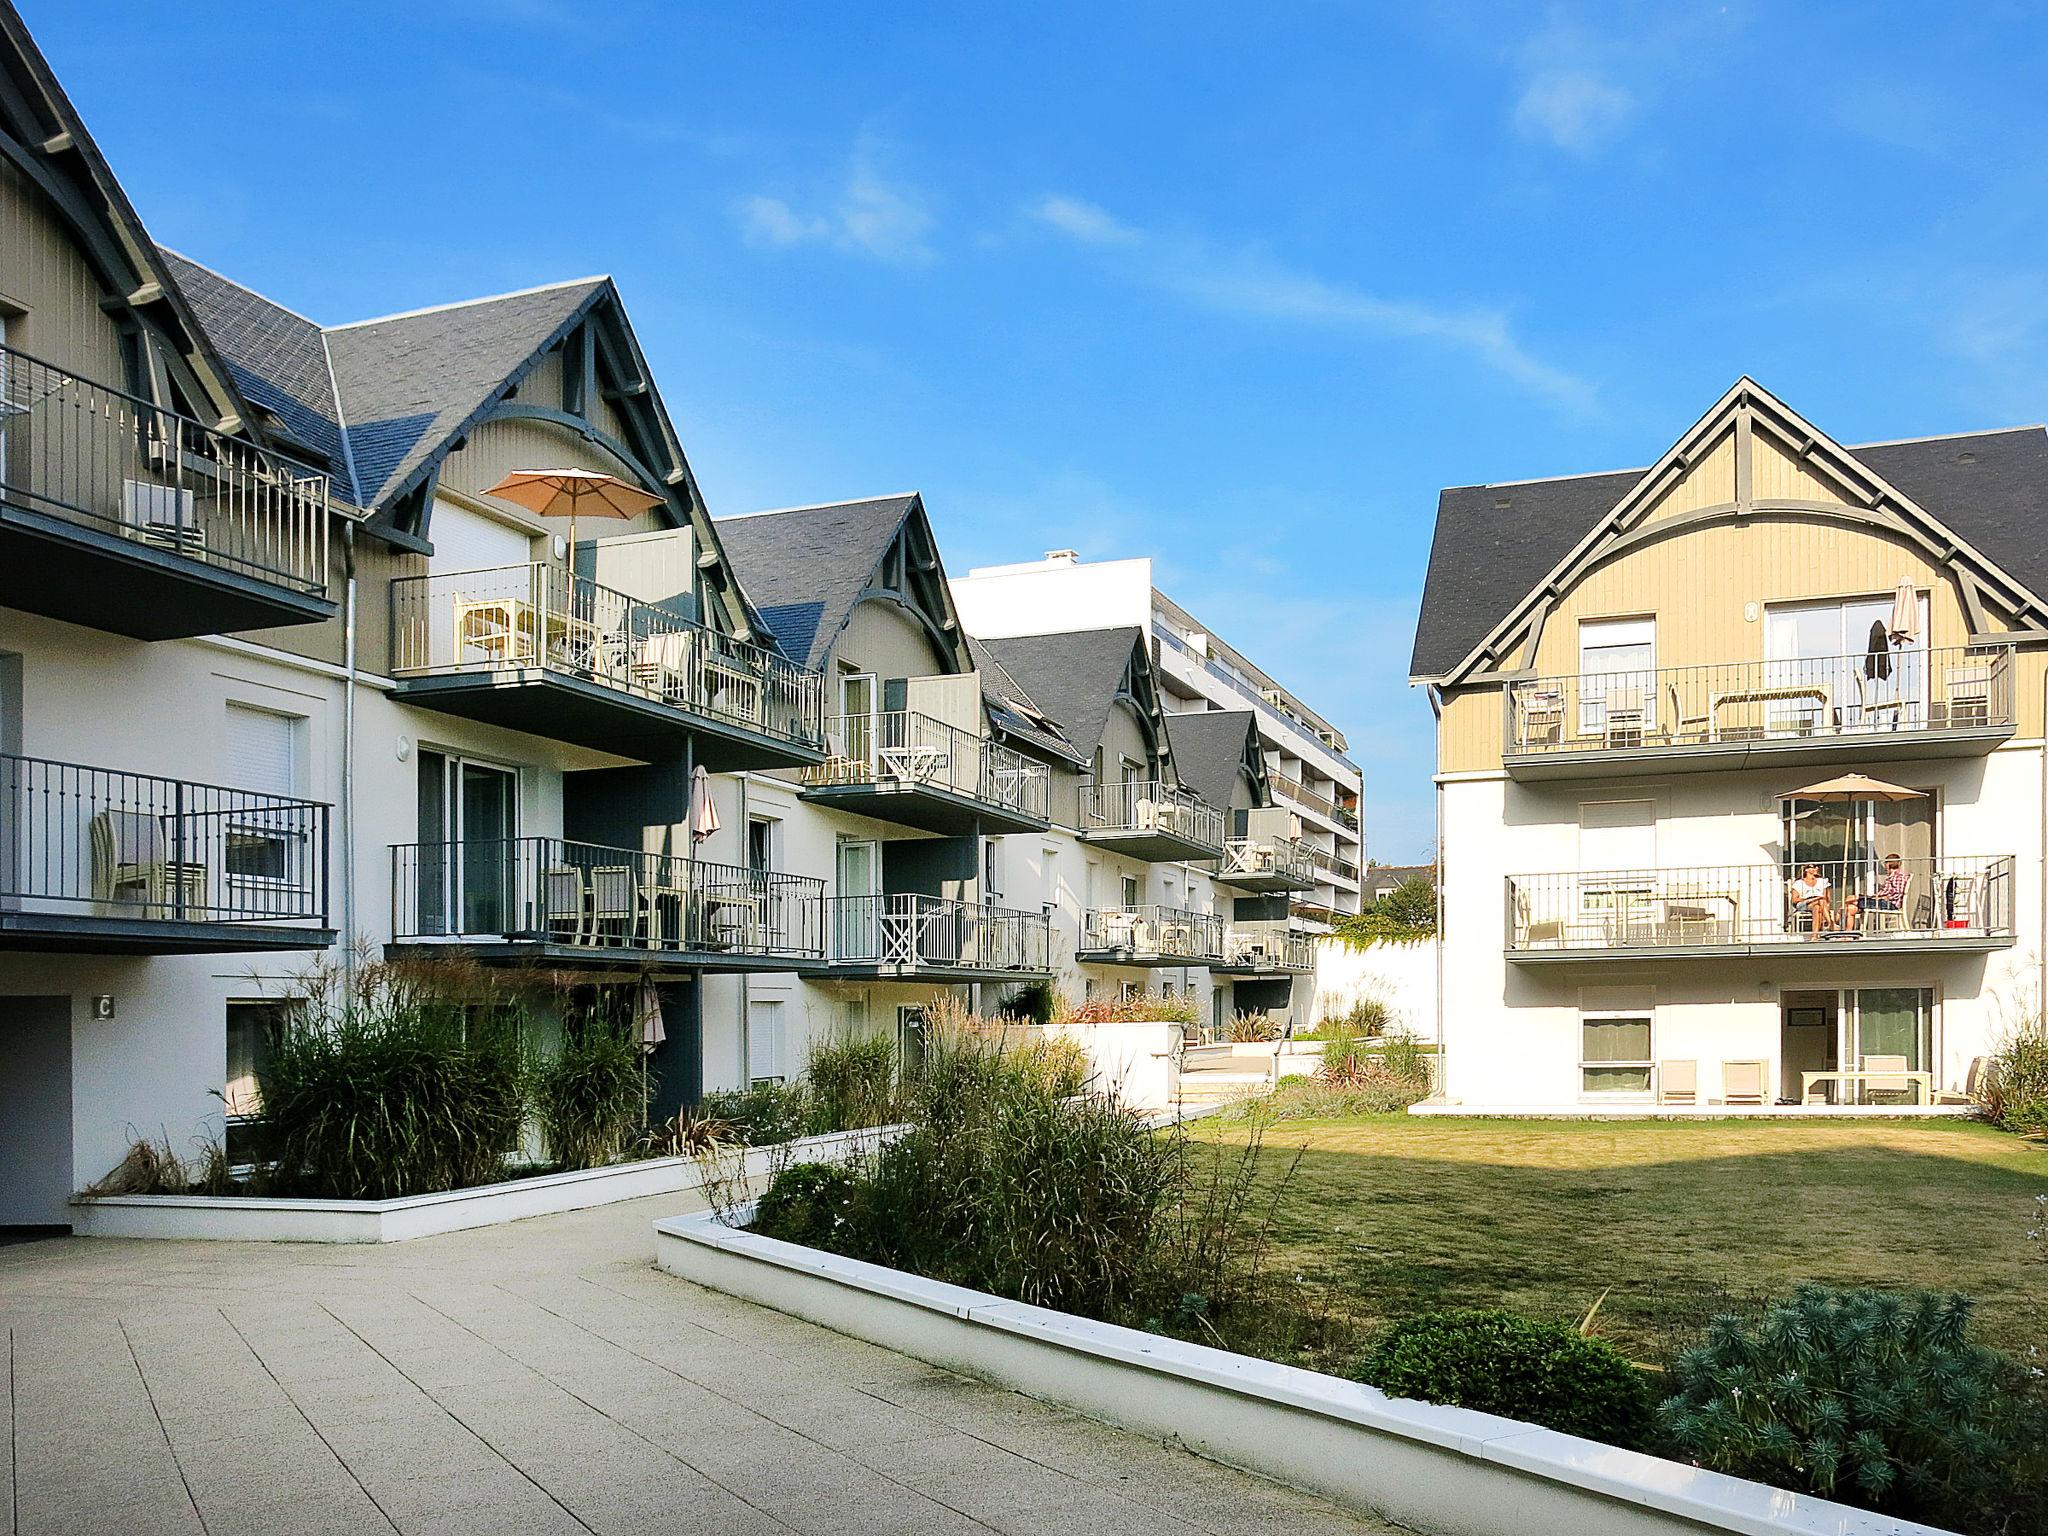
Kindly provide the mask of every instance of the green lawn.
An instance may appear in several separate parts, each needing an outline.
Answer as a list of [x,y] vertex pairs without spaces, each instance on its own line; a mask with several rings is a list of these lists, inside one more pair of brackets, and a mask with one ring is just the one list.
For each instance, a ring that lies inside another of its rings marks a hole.
[[[2048,1149],[1974,1123],[1727,1121],[1673,1122],[1456,1121],[1387,1116],[1277,1123],[1265,1131],[1268,1167],[1308,1149],[1278,1211],[1276,1271],[1302,1277],[1340,1316],[1366,1322],[1430,1306],[1487,1305],[1575,1321],[1607,1290],[1597,1330],[1644,1361],[1660,1360],[1711,1316],[1783,1294],[1798,1280],[1960,1290],[1976,1298],[1984,1341],[2015,1350],[2048,1343],[2048,1264],[2024,1238],[2035,1194],[2048,1193]],[[1197,1121],[1197,1137],[1242,1142],[1244,1122]]]

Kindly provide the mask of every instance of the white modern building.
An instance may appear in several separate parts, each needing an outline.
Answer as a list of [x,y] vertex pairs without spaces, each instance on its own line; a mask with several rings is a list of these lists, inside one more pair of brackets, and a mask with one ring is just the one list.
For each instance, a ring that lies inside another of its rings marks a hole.
[[1318,877],[1316,887],[1299,896],[1299,907],[1355,913],[1360,907],[1360,877],[1365,855],[1359,812],[1362,779],[1341,732],[1284,685],[1155,586],[1151,558],[1083,562],[1074,551],[1061,549],[1035,562],[974,568],[953,582],[955,599],[970,633],[985,640],[1134,625],[1149,635],[1165,707],[1171,711],[1249,710],[1255,720],[1273,794],[1299,818],[1301,839],[1311,850]]

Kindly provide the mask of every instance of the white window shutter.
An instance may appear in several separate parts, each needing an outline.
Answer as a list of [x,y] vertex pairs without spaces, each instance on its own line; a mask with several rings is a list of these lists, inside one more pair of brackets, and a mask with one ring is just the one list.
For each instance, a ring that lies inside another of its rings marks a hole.
[[226,708],[226,740],[227,781],[236,787],[290,797],[298,793],[297,737],[299,721],[293,717],[230,702]]

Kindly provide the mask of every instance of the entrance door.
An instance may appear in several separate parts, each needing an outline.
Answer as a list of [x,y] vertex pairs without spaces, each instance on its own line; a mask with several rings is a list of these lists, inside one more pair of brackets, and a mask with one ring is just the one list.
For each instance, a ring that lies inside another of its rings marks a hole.
[[422,750],[419,755],[419,900],[421,933],[501,934],[521,926],[518,900],[517,773],[504,767]]
[[[1803,1073],[1837,1071],[1840,1061],[1839,995],[1833,990],[1806,992],[1787,992],[1781,995],[1781,1074],[1780,1097],[1792,1103],[1802,1102]],[[1840,1102],[1840,1096],[1829,1087],[1830,1102]]]
[[0,1226],[69,1226],[69,1198],[76,1185],[73,1166],[71,1001],[66,997],[0,997],[0,1124]]
[[843,840],[838,844],[836,860],[836,893],[841,899],[834,903],[834,955],[844,960],[869,960],[881,958],[881,912],[879,843],[873,841]]

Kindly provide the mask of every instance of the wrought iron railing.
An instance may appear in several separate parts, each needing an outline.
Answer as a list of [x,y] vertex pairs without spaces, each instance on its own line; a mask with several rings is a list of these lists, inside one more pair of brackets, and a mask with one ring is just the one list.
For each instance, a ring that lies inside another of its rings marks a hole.
[[1225,953],[1229,962],[1236,966],[1292,973],[1305,973],[1314,970],[1314,947],[1309,937],[1291,931],[1283,924],[1231,924],[1225,935]]
[[401,677],[468,672],[510,672],[537,667],[813,748],[823,742],[821,676],[760,645],[745,642],[547,563],[535,563],[400,578],[391,583],[391,671]]
[[815,878],[549,837],[397,844],[392,851],[392,935],[399,940],[474,938],[536,939],[579,949],[663,952],[713,952],[811,958],[823,957],[823,882]]
[[246,440],[0,345],[0,498],[16,506],[305,595],[324,596],[328,583],[328,482],[325,474]]
[[1844,948],[1901,939],[1970,941],[2013,936],[2015,865],[2011,855],[1898,860],[1896,875],[1876,857],[1851,862],[1821,861],[1817,881],[1805,879],[1806,865],[1771,864],[1515,875],[1507,878],[1507,947],[1516,952],[1751,945],[1833,945]]
[[0,911],[67,913],[141,920],[222,923],[324,922],[328,911],[329,807],[325,804],[214,785],[0,753]]
[[1274,791],[1280,796],[1323,815],[1350,830],[1358,830],[1359,820],[1355,808],[1344,806],[1283,774],[1275,772],[1269,775],[1269,781]]
[[1225,839],[1223,813],[1183,788],[1147,779],[1086,787],[1081,794],[1081,833],[1169,833],[1221,853]]
[[1284,878],[1297,882],[1313,882],[1316,866],[1313,849],[1309,845],[1285,837],[1271,838],[1248,837],[1227,839],[1224,856],[1218,867],[1218,877],[1227,881],[1234,875],[1262,875]]
[[1087,909],[1083,914],[1080,953],[1127,955],[1136,959],[1168,958],[1199,966],[1225,956],[1225,921],[1220,915],[1158,905]]
[[835,963],[886,967],[906,972],[922,968],[972,969],[993,972],[1044,972],[1051,968],[1050,921],[1045,914],[917,894],[840,896],[830,899],[831,954]]
[[1507,754],[1616,751],[1837,737],[1859,741],[1906,732],[1937,732],[2011,727],[2016,723],[2014,651],[2008,646],[1874,649],[1864,654],[1768,660],[1519,679],[1505,690]]
[[1049,803],[1048,767],[986,737],[916,711],[902,710],[828,717],[825,724],[828,758],[802,772],[805,785],[828,786],[870,785],[888,791],[931,789],[952,793],[1030,818],[1047,819]]

